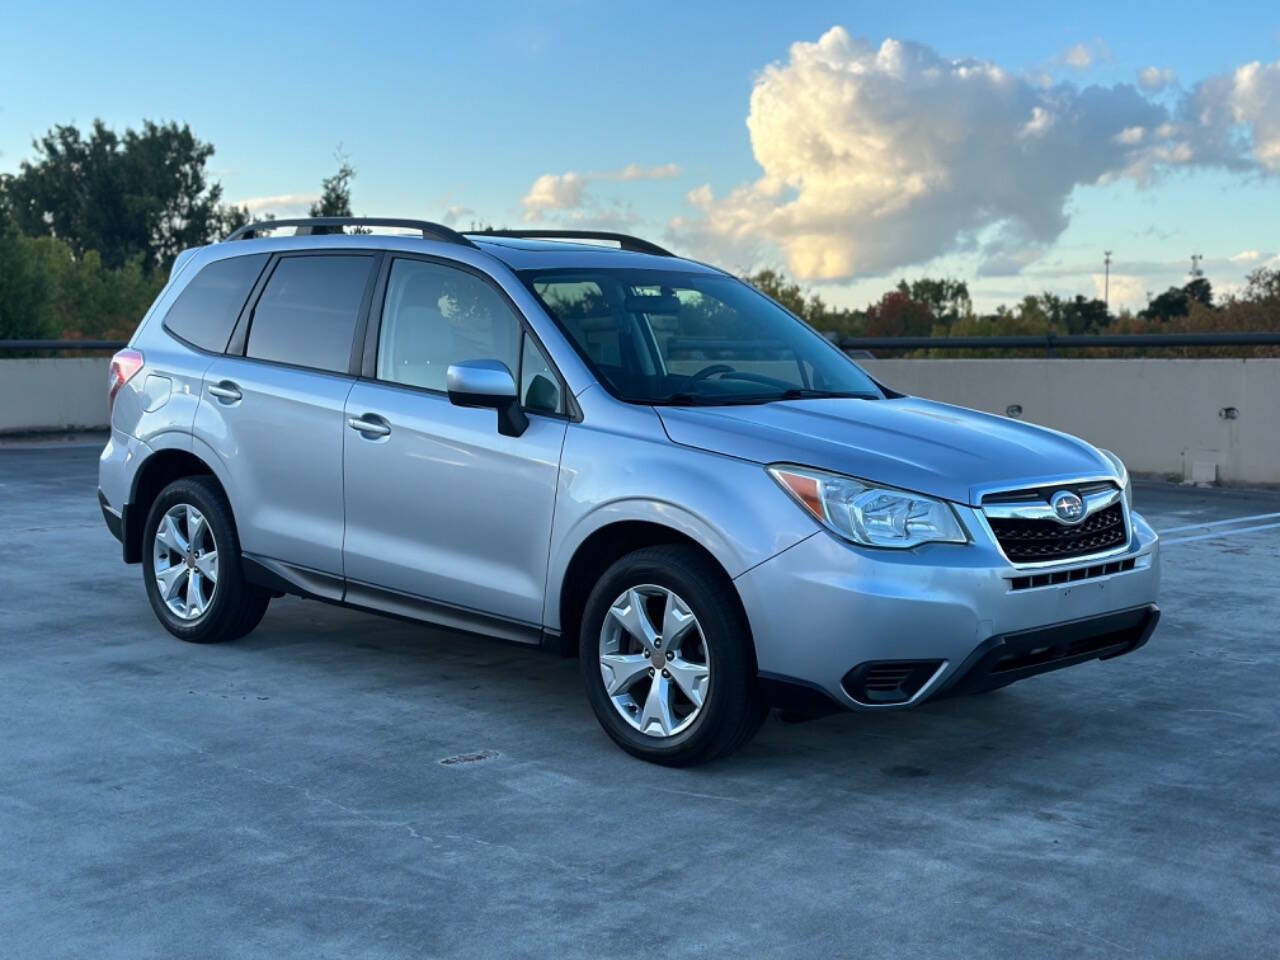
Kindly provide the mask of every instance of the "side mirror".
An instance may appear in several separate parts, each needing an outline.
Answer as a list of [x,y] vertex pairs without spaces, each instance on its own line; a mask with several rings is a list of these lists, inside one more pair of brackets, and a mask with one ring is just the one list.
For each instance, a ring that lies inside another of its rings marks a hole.
[[528,427],[528,420],[521,406],[514,377],[505,363],[495,359],[481,359],[460,362],[449,366],[446,375],[447,394],[454,405],[465,407],[491,408],[497,411],[498,429],[501,434],[514,437],[522,435]]

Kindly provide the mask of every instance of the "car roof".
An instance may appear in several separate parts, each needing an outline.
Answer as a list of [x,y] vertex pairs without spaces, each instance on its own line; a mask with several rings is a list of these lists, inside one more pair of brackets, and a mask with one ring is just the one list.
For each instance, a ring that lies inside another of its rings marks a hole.
[[572,268],[629,268],[715,274],[722,272],[701,263],[680,258],[626,250],[597,243],[539,239],[486,237],[481,234],[469,234],[469,239],[482,250],[498,259],[515,271]]

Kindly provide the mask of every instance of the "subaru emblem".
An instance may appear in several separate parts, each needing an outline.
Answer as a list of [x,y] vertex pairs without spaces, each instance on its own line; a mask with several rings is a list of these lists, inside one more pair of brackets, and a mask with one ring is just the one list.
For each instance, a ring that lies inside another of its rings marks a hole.
[[1050,504],[1056,516],[1062,523],[1075,525],[1084,520],[1084,505],[1082,499],[1075,493],[1064,489],[1053,494],[1050,500]]

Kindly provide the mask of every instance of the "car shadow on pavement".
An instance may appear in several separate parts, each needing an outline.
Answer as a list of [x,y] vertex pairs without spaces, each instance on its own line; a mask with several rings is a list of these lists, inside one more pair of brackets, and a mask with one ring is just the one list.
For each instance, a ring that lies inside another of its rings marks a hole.
[[[948,699],[907,710],[837,714],[807,722],[784,723],[773,713],[753,742],[734,756],[702,768],[652,774],[707,784],[746,775],[808,780],[830,778],[892,793],[905,786],[912,790],[1018,781],[1040,796],[1071,790],[1071,781],[1094,782],[1132,776],[1135,769],[1180,748],[1177,730],[1162,713],[1176,708],[1132,693],[1123,663],[1088,663],[980,696]],[[399,711],[449,712],[465,719],[477,748],[513,752],[502,740],[514,737],[542,763],[573,765],[589,759],[606,767],[639,764],[618,751],[597,726],[583,695],[578,662],[487,638],[448,632],[325,605],[278,600],[259,630],[234,645],[245,656],[273,661],[271,676],[297,675],[291,686],[316,683],[335,702],[350,696],[385,698]]]

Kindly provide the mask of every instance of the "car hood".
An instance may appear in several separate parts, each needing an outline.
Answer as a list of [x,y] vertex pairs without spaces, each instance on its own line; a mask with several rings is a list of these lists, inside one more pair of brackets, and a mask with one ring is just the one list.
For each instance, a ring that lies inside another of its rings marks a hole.
[[675,443],[762,463],[786,462],[826,469],[879,483],[976,506],[983,489],[1039,485],[1086,477],[1117,476],[1114,467],[1096,448],[1072,436],[1030,424],[915,397],[876,400],[828,398],[716,407],[656,407],[668,435]]

